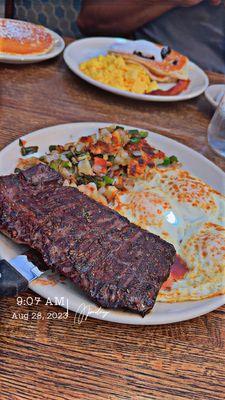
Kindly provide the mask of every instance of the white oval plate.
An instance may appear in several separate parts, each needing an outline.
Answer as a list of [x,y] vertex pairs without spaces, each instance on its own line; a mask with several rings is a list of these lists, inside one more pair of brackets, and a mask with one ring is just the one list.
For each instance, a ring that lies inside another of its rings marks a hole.
[[65,45],[65,43],[62,37],[55,32],[46,28],[45,28],[48,33],[50,33],[54,40],[54,44],[51,50],[48,52],[44,54],[38,55],[27,55],[23,56],[19,55],[14,55],[0,54],[0,62],[2,63],[19,64],[24,64],[35,63],[47,60],[55,57],[61,53],[64,49]]
[[[141,325],[152,325],[172,323],[190,319],[212,311],[225,303],[225,296],[219,296],[205,300],[189,302],[175,303],[156,303],[152,312],[143,318],[139,315],[124,311],[102,310],[92,302],[78,289],[73,284],[67,280],[64,282],[60,281],[59,276],[50,272],[46,272],[42,278],[30,284],[30,288],[37,293],[45,298],[50,298],[53,302],[57,299],[64,298],[64,308],[68,299],[68,308],[73,311],[96,318],[114,322]],[[225,173],[203,156],[195,151],[173,140],[150,131],[149,136],[149,140],[152,145],[164,151],[169,155],[174,154],[178,156],[180,161],[184,163],[184,168],[188,169],[191,173],[201,178],[206,182],[219,191],[225,194]],[[31,133],[22,137],[27,141],[27,145],[39,145],[39,156],[48,151],[49,144],[62,144],[76,140],[81,136],[88,135],[95,132],[100,127],[104,127],[113,123],[93,123],[74,123],[48,127]],[[21,157],[18,139],[3,149],[0,153],[0,175],[7,174],[13,172],[19,157]],[[10,240],[2,235],[0,237],[0,255],[8,260],[23,251],[24,247],[16,245]],[[54,283],[48,280],[49,278],[54,280]]]
[[211,85],[207,88],[205,92],[205,96],[212,106],[215,108],[217,107],[220,101],[225,93],[225,84],[214,84],[216,85]]
[[[89,77],[80,71],[79,67],[80,63],[97,56],[101,54],[106,55],[111,45],[117,42],[126,42],[126,39],[118,38],[96,37],[92,38],[87,38],[75,41],[67,46],[64,52],[64,59],[69,68],[78,76],[88,82],[100,88],[113,93],[138,100],[152,101],[165,102],[169,102],[185,100],[193,98],[204,92],[208,85],[208,78],[204,71],[195,64],[189,61],[189,76],[191,81],[187,90],[178,95],[172,96],[162,96],[141,94],[137,94],[115,88],[97,81]],[[168,88],[168,84],[159,84],[160,88],[164,89]]]

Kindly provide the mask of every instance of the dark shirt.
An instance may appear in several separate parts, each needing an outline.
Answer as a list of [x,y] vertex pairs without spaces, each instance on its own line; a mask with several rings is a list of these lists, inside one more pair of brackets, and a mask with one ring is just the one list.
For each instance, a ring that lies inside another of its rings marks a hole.
[[225,73],[225,4],[216,7],[209,4],[208,1],[204,1],[198,5],[193,7],[179,8],[174,9],[164,14],[153,21],[146,24],[135,33],[135,38],[145,38],[167,45],[176,50],[186,55],[193,61],[203,68],[213,71]]

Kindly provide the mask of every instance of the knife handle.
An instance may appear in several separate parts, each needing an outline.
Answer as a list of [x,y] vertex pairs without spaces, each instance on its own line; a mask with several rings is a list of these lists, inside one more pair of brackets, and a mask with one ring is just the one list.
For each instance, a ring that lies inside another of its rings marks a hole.
[[11,265],[5,260],[0,260],[0,297],[12,297],[16,296],[21,292],[27,289],[28,287],[28,281]]

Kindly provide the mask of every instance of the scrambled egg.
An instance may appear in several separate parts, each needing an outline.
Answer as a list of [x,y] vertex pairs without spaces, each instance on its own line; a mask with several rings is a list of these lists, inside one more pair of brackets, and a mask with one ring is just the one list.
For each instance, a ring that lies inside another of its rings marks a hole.
[[119,56],[108,54],[110,55],[103,56],[101,55],[95,58],[89,60],[80,64],[80,70],[85,74],[93,79],[98,81],[104,84],[112,86],[119,89],[139,94],[143,94],[148,93],[159,88],[156,81],[152,81],[150,77],[145,68],[140,65],[135,64],[126,62],[121,56]]

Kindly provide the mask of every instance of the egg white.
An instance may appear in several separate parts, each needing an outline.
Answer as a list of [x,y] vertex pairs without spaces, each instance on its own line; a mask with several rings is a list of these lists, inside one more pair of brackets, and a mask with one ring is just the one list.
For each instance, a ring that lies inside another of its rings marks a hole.
[[184,278],[178,281],[174,282],[170,290],[160,290],[157,300],[167,302],[194,300],[198,300],[223,294],[225,294],[225,228],[220,225],[211,222],[207,222],[202,224],[192,225],[186,233],[181,245],[181,251],[183,259],[188,265],[189,269]]
[[152,188],[156,187],[161,189],[165,193],[166,193],[180,211],[186,224],[190,224],[198,222],[211,221],[225,226],[225,197],[204,182],[199,178],[192,176],[188,171],[182,170],[179,166],[174,168],[160,168],[156,169],[150,178],[149,183]]
[[179,210],[170,198],[158,188],[152,188],[148,182],[138,181],[132,189],[124,193],[117,195],[115,209],[124,216],[128,218],[130,222],[132,222],[145,229],[159,236],[173,244],[179,253],[180,242],[184,234],[184,221]]
[[138,179],[123,192],[118,192],[113,208],[126,217],[132,222],[153,233],[173,244],[178,254],[182,259],[187,267],[187,271],[183,277],[177,280],[168,280],[169,285],[165,285],[160,291],[156,301],[171,302],[198,300],[225,293],[225,197],[216,191],[200,179],[193,176],[187,171],[182,170],[180,166],[172,166],[167,168],[162,167],[153,169],[145,181]]

